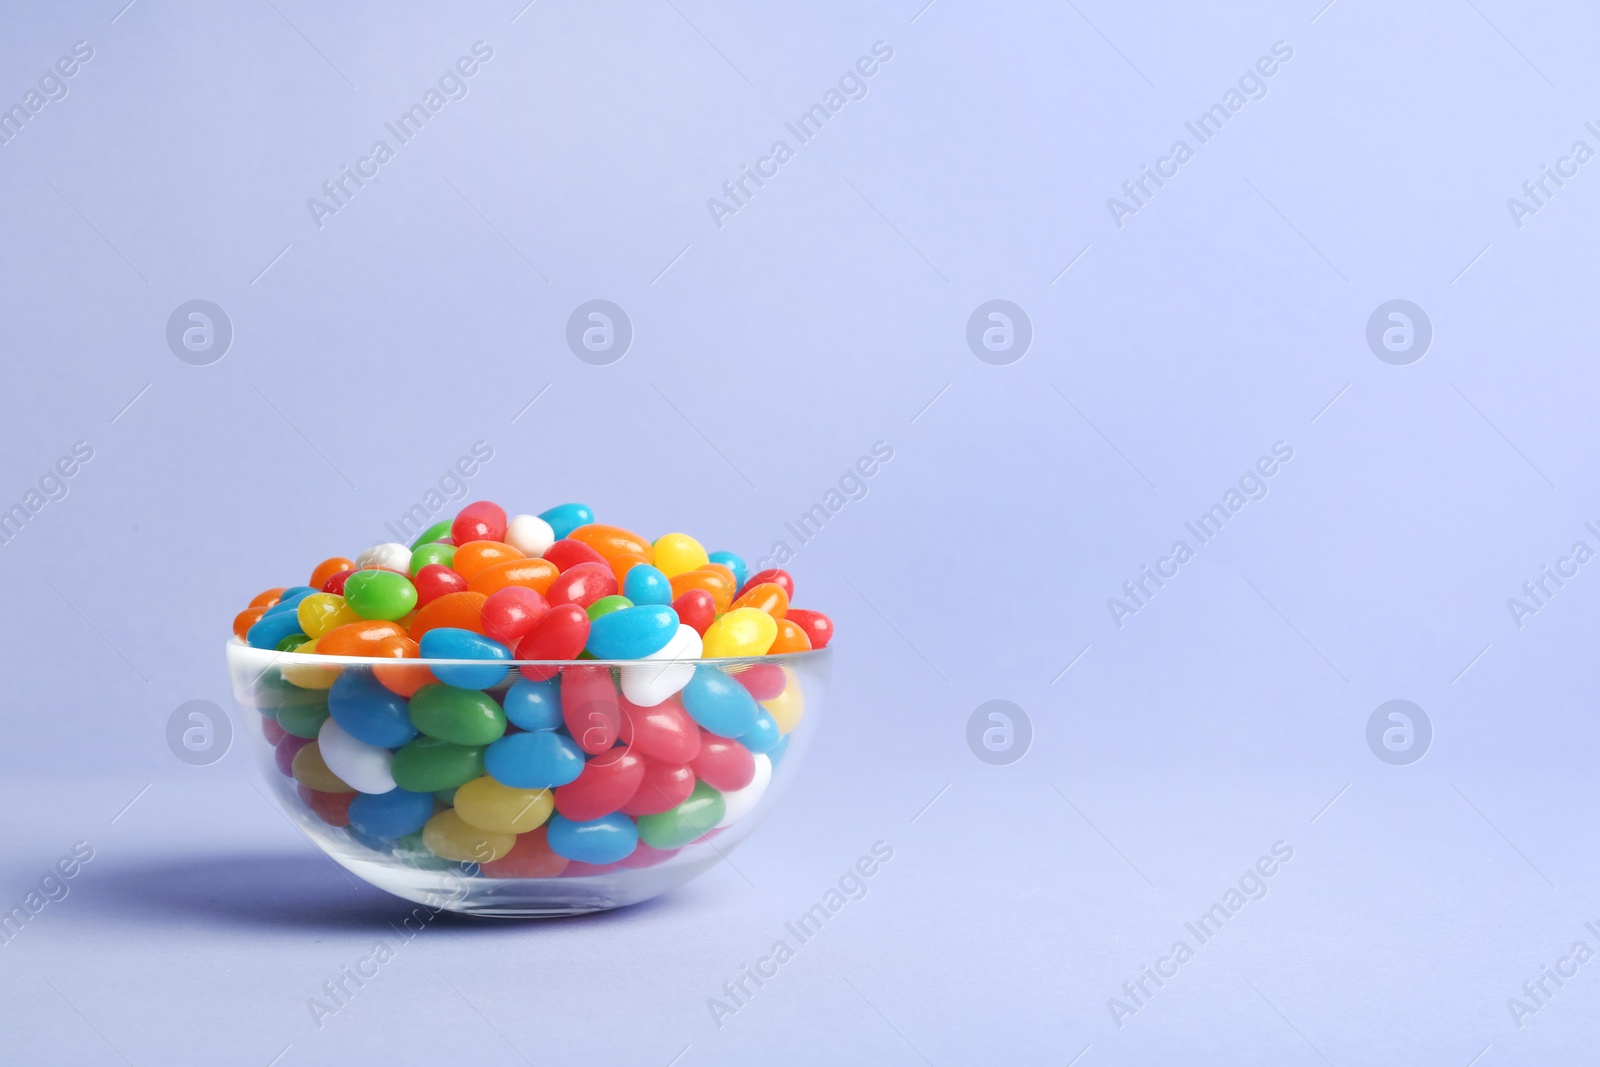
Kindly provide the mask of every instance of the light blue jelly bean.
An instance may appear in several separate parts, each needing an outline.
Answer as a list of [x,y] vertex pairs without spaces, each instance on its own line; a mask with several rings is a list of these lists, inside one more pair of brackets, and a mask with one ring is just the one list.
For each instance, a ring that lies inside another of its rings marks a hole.
[[759,711],[753,726],[738,738],[738,741],[753,753],[761,754],[770,753],[783,740],[774,718],[762,707]]
[[[483,635],[465,629],[438,627],[425,632],[419,643],[421,657],[425,659],[452,659],[498,661],[509,661],[513,655],[508,647]],[[487,690],[504,680],[510,668],[490,662],[481,666],[473,664],[431,666],[432,673],[442,683],[460,688]]]
[[286,637],[302,633],[297,615],[293,609],[279,614],[265,614],[246,632],[246,643],[252,648],[273,649]]
[[749,575],[748,566],[741,556],[729,551],[721,550],[709,553],[709,561],[727,566],[734,574],[736,590],[742,589]]
[[653,566],[646,564],[637,564],[628,570],[624,584],[623,594],[637,606],[648,605],[670,605],[673,599],[670,583],[663,572]]
[[591,524],[595,521],[593,510],[589,506],[579,503],[569,503],[556,506],[539,514],[541,518],[551,526],[556,540],[568,537],[572,531],[580,526]]
[[638,843],[637,827],[632,819],[617,812],[588,822],[575,822],[557,814],[548,821],[547,840],[552,851],[569,860],[599,865],[611,863],[624,859],[634,851]]
[[678,631],[679,621],[676,612],[669,607],[659,605],[629,606],[603,615],[591,621],[586,649],[600,660],[627,660],[643,658],[665,647]]
[[301,586],[286,590],[277,603],[263,613],[263,617],[288,612],[296,612],[300,601],[315,592],[308,587]]
[[328,704],[330,713],[339,726],[357,740],[383,748],[398,748],[417,736],[417,730],[409,719],[407,699],[386,688],[366,670],[349,668],[339,676],[328,691]]
[[489,745],[484,757],[485,770],[495,780],[507,786],[525,789],[552,788],[570,783],[580,775],[585,764],[584,755],[570,737],[547,730],[506,735]]
[[554,679],[536,682],[522,677],[503,696],[503,709],[509,722],[524,730],[531,731],[559,729],[563,724],[563,715],[561,707],[558,682]]
[[766,753],[774,769],[776,768],[786,753],[792,734],[782,736],[781,740]]
[[741,738],[753,726],[759,713],[764,713],[747,689],[717,667],[709,664],[700,664],[681,694],[683,706],[696,723],[709,732],[728,738]]
[[349,819],[351,829],[369,837],[389,841],[420,830],[433,815],[435,803],[432,793],[419,793],[397,788],[386,793],[357,795],[349,804]]

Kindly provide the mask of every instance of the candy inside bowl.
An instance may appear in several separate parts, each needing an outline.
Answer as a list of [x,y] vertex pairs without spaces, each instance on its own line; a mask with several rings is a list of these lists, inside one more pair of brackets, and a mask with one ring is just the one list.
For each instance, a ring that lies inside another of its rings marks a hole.
[[488,916],[555,916],[618,908],[671,890],[710,868],[761,823],[801,764],[825,703],[829,657],[826,650],[744,658],[550,661],[332,656],[255,648],[235,639],[226,648],[239,724],[280,804],[306,835],[342,866],[382,889],[429,907]]

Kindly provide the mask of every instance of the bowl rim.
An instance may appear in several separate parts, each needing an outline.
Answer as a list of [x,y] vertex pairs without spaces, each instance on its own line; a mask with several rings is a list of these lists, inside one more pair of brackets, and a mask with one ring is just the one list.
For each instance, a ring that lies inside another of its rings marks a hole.
[[297,667],[390,666],[457,666],[472,667],[503,666],[509,668],[532,666],[552,668],[596,667],[614,668],[710,664],[721,666],[826,662],[831,646],[806,651],[743,657],[607,660],[593,659],[541,660],[507,660],[333,656],[281,651],[252,647],[233,635],[226,643],[225,650],[230,659],[236,655],[258,657],[267,661],[262,669],[285,665]]

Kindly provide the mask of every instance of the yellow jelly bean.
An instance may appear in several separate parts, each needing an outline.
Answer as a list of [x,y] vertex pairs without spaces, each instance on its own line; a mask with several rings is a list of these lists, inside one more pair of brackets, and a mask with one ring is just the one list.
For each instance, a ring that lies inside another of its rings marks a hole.
[[311,594],[302,599],[296,609],[301,631],[315,640],[338,626],[363,621],[346,603],[343,596],[320,592]]
[[792,669],[786,666],[783,669],[787,683],[782,693],[772,699],[761,701],[761,705],[772,715],[780,734],[788,734],[799,724],[804,713],[804,699],[799,679]]
[[[328,690],[343,670],[338,666],[316,666],[303,664],[285,663],[280,668],[280,672],[286,682],[303,689]],[[318,640],[314,639],[299,646],[296,650],[296,654],[315,654],[317,650]]]
[[327,793],[352,793],[356,791],[328,768],[316,741],[312,741],[299,749],[293,758],[292,767],[293,776],[297,782],[315,791]]
[[682,533],[669,533],[654,541],[654,565],[669,579],[686,572],[706,566],[709,561],[708,553],[702,545],[694,538]]
[[507,786],[488,776],[482,776],[459,787],[454,798],[455,809],[460,818],[472,827],[495,833],[525,833],[545,823],[554,808],[553,794],[547,789],[523,789]]
[[453,808],[437,812],[422,829],[423,844],[436,855],[448,860],[471,863],[487,863],[502,858],[511,851],[516,841],[516,834],[483,830],[465,822]]
[[703,657],[710,658],[748,657],[764,655],[777,637],[777,622],[772,616],[756,608],[744,607],[731,610],[720,616],[710,626],[703,637]]

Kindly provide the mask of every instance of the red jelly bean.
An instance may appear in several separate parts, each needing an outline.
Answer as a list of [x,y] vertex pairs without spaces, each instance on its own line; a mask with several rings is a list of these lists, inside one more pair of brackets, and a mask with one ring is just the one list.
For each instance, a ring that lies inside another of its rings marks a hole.
[[328,825],[342,827],[349,825],[348,807],[357,794],[353,792],[336,794],[317,791],[303,785],[297,785],[297,792],[303,803]]
[[[565,604],[550,608],[516,646],[516,657],[521,660],[574,660],[587,643],[590,621],[585,610],[577,605]],[[556,675],[561,669],[557,666],[529,666],[521,667],[522,674],[531,680],[538,681],[546,680]]]
[[555,809],[566,818],[579,822],[590,821],[617,811],[634,796],[644,778],[645,762],[642,756],[623,747],[617,747],[588,759],[577,780],[554,789]]
[[287,731],[274,719],[262,717],[262,731],[268,742],[275,746],[287,735]]
[[682,623],[690,626],[703,637],[706,631],[714,620],[716,612],[714,596],[704,589],[689,589],[675,599],[671,605]]
[[779,664],[766,663],[752,665],[732,673],[733,678],[746,688],[757,701],[774,699],[782,694],[787,684],[787,677]]
[[756,771],[753,754],[738,741],[703,732],[700,753],[689,763],[696,776],[714,789],[725,792],[741,789],[753,782]]
[[562,874],[569,862],[549,848],[547,838],[547,827],[542,826],[518,835],[511,851],[499,859],[479,865],[483,875],[495,878],[553,878]]
[[621,715],[618,695],[608,668],[571,666],[563,671],[560,689],[563,720],[572,738],[583,751],[592,755],[606,752],[615,744],[620,729]]
[[679,703],[675,696],[654,707],[641,707],[624,698],[620,700],[622,718],[619,733],[620,740],[643,756],[672,763],[687,763],[699,753],[701,741],[699,728]]
[[568,538],[557,540],[541,557],[555,565],[560,571],[564,572],[581,563],[606,563],[606,559],[592,547],[579,541]]
[[562,873],[562,877],[577,877],[603,875],[609,874],[624,868],[621,862],[599,865],[592,864],[580,861],[571,861]]
[[499,505],[486,501],[477,501],[464,506],[451,524],[451,539],[458,547],[474,540],[503,541],[507,526],[507,514]]
[[292,765],[295,756],[301,748],[310,743],[309,739],[301,738],[287,734],[275,745],[274,760],[277,767],[284,776],[293,777]]
[[337,572],[326,579],[321,586],[321,592],[343,595],[346,580],[357,571],[355,567]]
[[641,841],[636,847],[635,851],[619,862],[619,866],[630,869],[637,869],[657,865],[669,859],[678,853],[679,849],[663,850],[654,848]]
[[417,607],[421,608],[441,596],[451,593],[467,591],[468,583],[465,578],[446,565],[435,563],[422,567],[412,579],[418,595]]
[[810,641],[813,649],[820,649],[826,646],[833,636],[834,625],[830,617],[821,612],[805,609],[790,608],[786,614],[785,618],[798,624],[806,634]]
[[553,605],[572,604],[585,608],[603,597],[617,594],[618,588],[615,576],[607,564],[590,562],[577,564],[562,573],[550,586],[545,598]]
[[656,760],[646,760],[643,781],[634,795],[620,810],[632,817],[666,812],[684,802],[692,794],[695,783],[694,770],[686,764],[673,764]]
[[507,586],[490,595],[483,605],[481,615],[485,635],[514,649],[520,641],[549,609],[546,599],[533,589],[520,586]]
[[792,576],[785,570],[778,568],[772,568],[751,575],[739,590],[739,596],[757,586],[768,582],[779,585],[792,602],[794,594],[794,584]]

